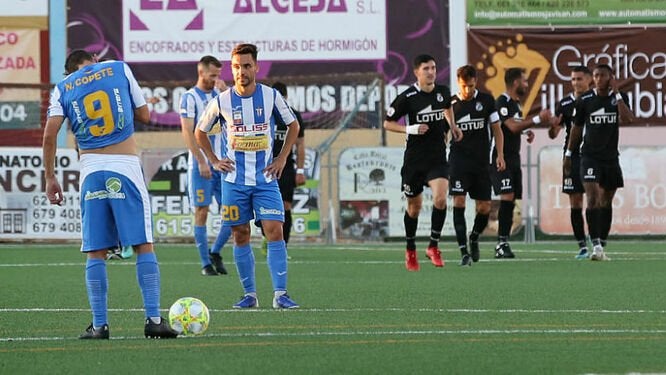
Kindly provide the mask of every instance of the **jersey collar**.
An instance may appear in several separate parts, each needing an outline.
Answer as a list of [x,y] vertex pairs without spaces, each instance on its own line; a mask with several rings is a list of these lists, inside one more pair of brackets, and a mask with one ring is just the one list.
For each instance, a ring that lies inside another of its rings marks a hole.
[[[459,92],[455,94],[457,96],[459,100],[464,101],[464,100],[461,95],[463,94],[460,92]],[[477,90],[479,89],[475,89],[475,91],[473,95],[472,99],[476,99],[477,96],[479,91]]]

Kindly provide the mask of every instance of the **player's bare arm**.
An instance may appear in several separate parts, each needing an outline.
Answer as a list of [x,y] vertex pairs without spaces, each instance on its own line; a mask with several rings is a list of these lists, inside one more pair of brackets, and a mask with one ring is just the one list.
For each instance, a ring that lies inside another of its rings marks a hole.
[[296,120],[286,126],[288,126],[283,146],[278,156],[273,159],[273,162],[264,169],[264,173],[275,178],[280,178],[288,157],[290,156],[292,148],[298,137],[300,126],[297,120]]
[[451,107],[449,108],[444,110],[444,115],[451,128],[451,133],[454,141],[461,141],[463,138],[463,134],[462,130],[458,127],[455,121],[455,117],[453,113],[453,108]]
[[46,193],[50,203],[59,205],[63,199],[62,189],[55,175],[55,160],[57,145],[57,135],[64,121],[64,116],[53,116],[48,118],[45,128],[43,138],[43,159],[45,171]]
[[563,163],[563,171],[564,175],[569,176],[571,173],[571,155],[579,149],[582,137],[583,126],[578,126],[574,124],[571,128],[571,132],[568,144],[565,153]]
[[626,125],[634,123],[635,117],[633,113],[629,107],[627,105],[623,99],[621,100],[617,100],[617,106],[618,110],[619,118],[622,124]]
[[553,117],[551,111],[548,109],[543,109],[538,115],[533,117],[529,119],[523,119],[509,118],[504,120],[504,124],[512,133],[517,134],[522,132],[534,126],[542,123],[549,124],[551,123]]
[[[298,137],[296,141],[296,156],[297,154],[296,166],[298,171],[302,171],[304,169],[305,153],[305,147],[304,138]],[[306,181],[304,173],[296,173],[296,186],[300,186],[304,185]]]
[[401,124],[396,121],[385,120],[383,125],[385,129],[392,132],[401,133],[405,133],[415,135],[421,135],[426,133],[429,129],[428,125],[424,124],[420,124],[408,125],[406,126]]
[[186,145],[188,149],[195,158],[198,164],[199,170],[200,175],[208,180],[211,176],[211,171],[208,165],[207,160],[204,155],[199,148],[197,141],[194,136],[194,128],[195,126],[193,118],[189,118],[181,117],[180,121],[181,123],[181,132]]
[[496,163],[498,171],[502,171],[506,169],[506,166],[504,156],[504,140],[503,133],[501,130],[501,125],[499,121],[497,121],[491,124],[491,128],[495,141],[497,153]]

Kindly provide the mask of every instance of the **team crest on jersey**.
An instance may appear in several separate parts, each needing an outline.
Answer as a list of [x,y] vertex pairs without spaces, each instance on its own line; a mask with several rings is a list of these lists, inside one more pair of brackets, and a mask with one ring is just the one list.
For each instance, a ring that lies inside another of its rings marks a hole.
[[437,93],[436,100],[439,102],[443,102],[444,100],[444,99],[441,93]]
[[477,111],[482,111],[483,109],[483,104],[481,102],[477,101],[475,105],[476,112]]
[[259,107],[255,108],[256,115],[258,116],[262,116],[263,110],[263,108],[262,107]]
[[501,109],[500,107],[500,114],[503,116],[507,116],[508,114],[508,109],[506,107],[502,107]]
[[617,103],[617,101],[615,97],[612,97],[611,100],[611,105],[615,106]]

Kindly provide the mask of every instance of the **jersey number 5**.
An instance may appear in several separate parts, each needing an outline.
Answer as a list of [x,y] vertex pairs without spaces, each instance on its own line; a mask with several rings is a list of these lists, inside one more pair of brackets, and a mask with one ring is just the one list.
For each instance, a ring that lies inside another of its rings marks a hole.
[[84,107],[87,117],[91,120],[95,120],[102,119],[102,124],[94,125],[89,128],[91,134],[96,137],[106,135],[112,133],[115,127],[115,123],[108,94],[102,90],[98,90],[84,97],[83,102]]

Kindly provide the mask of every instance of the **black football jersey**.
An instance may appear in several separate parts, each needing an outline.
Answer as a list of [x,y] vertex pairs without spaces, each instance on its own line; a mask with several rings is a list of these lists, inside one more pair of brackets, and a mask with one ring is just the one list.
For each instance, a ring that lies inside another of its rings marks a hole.
[[456,141],[452,140],[450,146],[450,156],[454,155],[473,160],[481,164],[490,164],[492,132],[490,126],[493,123],[499,121],[499,116],[495,108],[495,101],[491,95],[477,90],[474,95],[470,100],[462,100],[458,93],[452,97],[451,102],[457,126],[460,128],[464,135],[462,141]]
[[414,84],[397,96],[388,109],[386,119],[392,121],[397,121],[406,115],[406,125],[423,124],[428,125],[429,129],[425,134],[419,135],[407,134],[407,140],[405,154],[405,162],[440,162],[446,160],[446,153],[445,136],[450,127],[444,116],[444,110],[450,108],[451,93],[447,86],[436,84],[431,92],[424,92],[419,88],[418,84]]
[[[520,121],[523,117],[522,110],[519,102],[512,99],[507,93],[504,93],[498,97],[495,103],[495,106],[500,118],[502,131],[504,138],[504,156],[505,160],[520,160],[521,137],[521,133],[515,134],[506,127],[505,122],[507,119],[514,118]],[[493,155],[497,155],[495,151]]]
[[573,93],[561,99],[557,107],[556,106],[555,116],[559,116],[562,115],[560,126],[564,126],[565,130],[565,137],[563,149],[566,151],[570,136],[571,128],[573,121],[573,115],[575,106],[576,98]]
[[[276,126],[273,148],[273,157],[277,157],[282,149],[288,127],[282,120],[280,116],[275,116]],[[297,111],[295,109],[291,108],[300,126],[298,138],[304,138],[304,125],[301,114]],[[293,169],[294,161],[294,157],[287,157],[286,167],[292,166]]]
[[[574,123],[577,126],[584,126],[583,137],[583,142],[581,148],[582,157],[590,157],[600,160],[615,160],[619,155],[618,147],[619,137],[619,112],[617,106],[617,102],[615,97],[616,93],[612,92],[607,96],[598,96],[596,90],[592,89],[582,94],[575,104]],[[629,100],[625,94],[621,94],[626,104]]]

